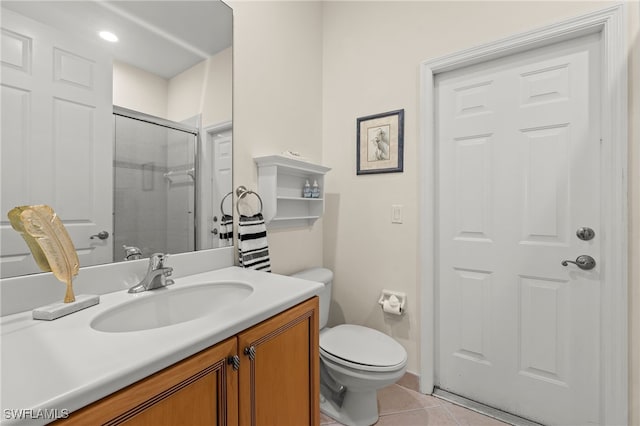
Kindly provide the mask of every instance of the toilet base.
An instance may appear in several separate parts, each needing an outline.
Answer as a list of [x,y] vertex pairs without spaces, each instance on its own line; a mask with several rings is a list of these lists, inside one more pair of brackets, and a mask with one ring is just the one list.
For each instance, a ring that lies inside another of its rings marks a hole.
[[349,426],[369,426],[375,424],[378,420],[377,390],[373,390],[360,392],[355,392],[347,390],[342,407],[338,407],[335,403],[321,394],[320,399],[320,411],[324,414],[334,419],[339,422]]

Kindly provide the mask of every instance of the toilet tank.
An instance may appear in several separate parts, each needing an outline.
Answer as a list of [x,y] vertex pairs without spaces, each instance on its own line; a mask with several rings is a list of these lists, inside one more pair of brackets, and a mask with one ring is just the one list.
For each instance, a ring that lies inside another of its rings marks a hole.
[[309,269],[306,269],[291,275],[293,277],[321,283],[325,285],[324,289],[318,294],[319,298],[319,309],[320,311],[319,326],[320,330],[325,327],[328,321],[329,310],[331,299],[331,289],[333,276],[333,272],[331,270],[324,268],[313,268]]

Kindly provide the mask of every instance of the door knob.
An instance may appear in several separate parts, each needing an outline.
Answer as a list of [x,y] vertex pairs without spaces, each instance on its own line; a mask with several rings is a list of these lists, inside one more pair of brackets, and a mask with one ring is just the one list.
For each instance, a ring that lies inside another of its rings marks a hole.
[[97,234],[90,236],[90,239],[99,238],[97,239],[103,240],[107,239],[109,236],[109,232],[105,231],[102,231]]
[[561,264],[564,266],[568,266],[568,263],[572,263],[576,265],[583,270],[591,270],[596,266],[596,262],[594,258],[588,255],[579,255],[575,261],[567,260],[562,261]]
[[592,228],[586,227],[580,227],[576,232],[576,236],[581,240],[585,241],[589,241],[595,237],[595,232]]

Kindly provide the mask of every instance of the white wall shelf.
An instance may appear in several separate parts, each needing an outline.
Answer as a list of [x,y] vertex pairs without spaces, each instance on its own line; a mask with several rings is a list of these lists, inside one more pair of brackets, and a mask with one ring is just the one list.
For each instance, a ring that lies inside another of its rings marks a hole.
[[[312,225],[324,213],[324,176],[331,168],[320,165],[279,155],[273,155],[253,158],[258,168],[258,191],[263,201],[263,214],[265,221],[269,227],[295,227]],[[302,198],[303,187],[307,179],[311,186],[316,180],[320,189],[320,196],[316,198]]]

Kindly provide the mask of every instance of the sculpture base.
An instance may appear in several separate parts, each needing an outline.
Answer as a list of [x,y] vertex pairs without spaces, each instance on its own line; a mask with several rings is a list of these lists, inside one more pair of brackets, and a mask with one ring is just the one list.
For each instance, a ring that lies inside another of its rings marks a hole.
[[33,319],[38,320],[46,320],[48,321],[56,319],[92,306],[98,304],[100,299],[99,295],[77,295],[75,302],[67,303],[59,302],[37,308],[32,311]]

